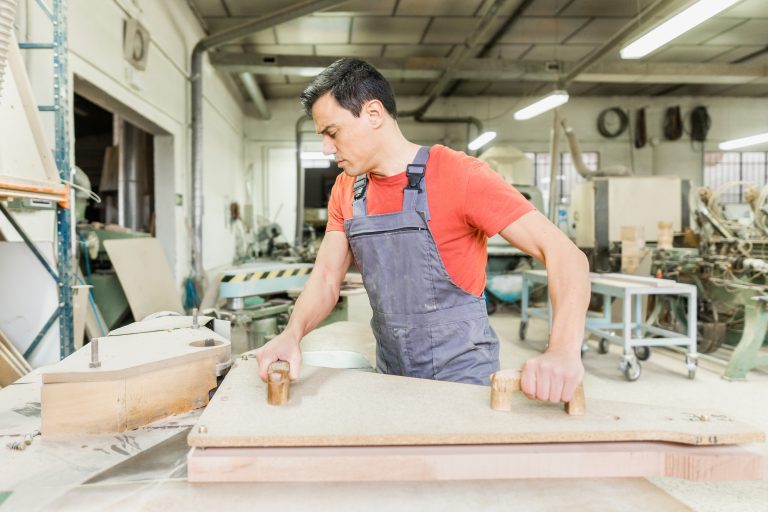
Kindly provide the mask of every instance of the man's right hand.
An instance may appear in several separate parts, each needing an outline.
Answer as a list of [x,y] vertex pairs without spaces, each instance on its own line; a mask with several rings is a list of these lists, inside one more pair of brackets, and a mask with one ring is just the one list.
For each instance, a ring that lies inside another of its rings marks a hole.
[[259,363],[259,375],[262,380],[266,382],[269,365],[278,360],[287,361],[290,365],[290,376],[291,380],[295,380],[299,378],[302,359],[300,347],[300,339],[285,331],[275,337],[255,352]]

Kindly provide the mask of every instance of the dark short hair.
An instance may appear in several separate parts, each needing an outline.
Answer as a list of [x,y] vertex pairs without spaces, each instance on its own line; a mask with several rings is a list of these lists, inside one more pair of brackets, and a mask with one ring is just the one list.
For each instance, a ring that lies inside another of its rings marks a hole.
[[359,117],[364,103],[375,99],[381,101],[386,110],[393,118],[397,117],[395,97],[390,84],[376,68],[363,60],[351,58],[344,58],[336,61],[321,72],[301,94],[300,101],[308,116],[312,117],[311,110],[318,98],[330,92],[340,105],[352,113],[355,117]]

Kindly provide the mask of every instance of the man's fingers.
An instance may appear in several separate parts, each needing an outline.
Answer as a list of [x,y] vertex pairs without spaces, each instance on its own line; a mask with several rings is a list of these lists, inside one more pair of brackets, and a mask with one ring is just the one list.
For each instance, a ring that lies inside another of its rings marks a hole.
[[534,399],[536,396],[537,386],[536,375],[536,371],[530,368],[531,367],[527,364],[523,366],[521,374],[521,391],[530,399]]
[[580,379],[572,378],[566,380],[563,386],[562,399],[564,402],[568,402],[572,400],[576,389],[581,381]]
[[290,369],[290,379],[293,381],[298,379],[300,375],[300,371],[302,360],[301,353],[298,352],[289,359]]
[[548,401],[555,403],[562,401],[563,393],[563,382],[561,378],[550,376],[550,384],[548,397]]
[[548,400],[550,392],[551,384],[551,376],[544,368],[538,367],[536,374],[536,388],[535,395],[537,399],[544,401]]

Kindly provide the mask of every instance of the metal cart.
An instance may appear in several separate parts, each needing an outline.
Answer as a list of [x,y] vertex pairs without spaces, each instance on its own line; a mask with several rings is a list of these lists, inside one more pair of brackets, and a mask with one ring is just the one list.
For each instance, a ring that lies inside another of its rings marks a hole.
[[[688,346],[685,362],[689,378],[694,379],[697,367],[696,286],[650,277],[620,274],[590,274],[592,293],[602,295],[604,305],[602,314],[588,314],[585,326],[586,335],[593,334],[599,338],[598,352],[607,354],[609,342],[623,345],[623,353],[619,365],[627,380],[635,382],[641,375],[640,361],[648,360],[651,346]],[[642,297],[652,295],[673,295],[684,296],[688,298],[687,332],[682,334],[644,322],[642,312]],[[551,303],[548,298],[546,307],[530,307],[530,288],[532,284],[547,285],[547,274],[543,269],[523,272],[521,308],[520,340],[525,339],[529,318],[547,319],[551,332],[552,312]],[[623,299],[622,322],[613,322],[611,316],[611,302],[613,298]]]

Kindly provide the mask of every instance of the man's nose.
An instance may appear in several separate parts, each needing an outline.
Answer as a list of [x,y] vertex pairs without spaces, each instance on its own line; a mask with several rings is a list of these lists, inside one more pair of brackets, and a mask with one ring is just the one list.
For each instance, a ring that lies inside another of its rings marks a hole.
[[323,145],[322,152],[327,155],[332,155],[336,153],[336,149],[334,144],[331,138],[327,136],[323,136]]

